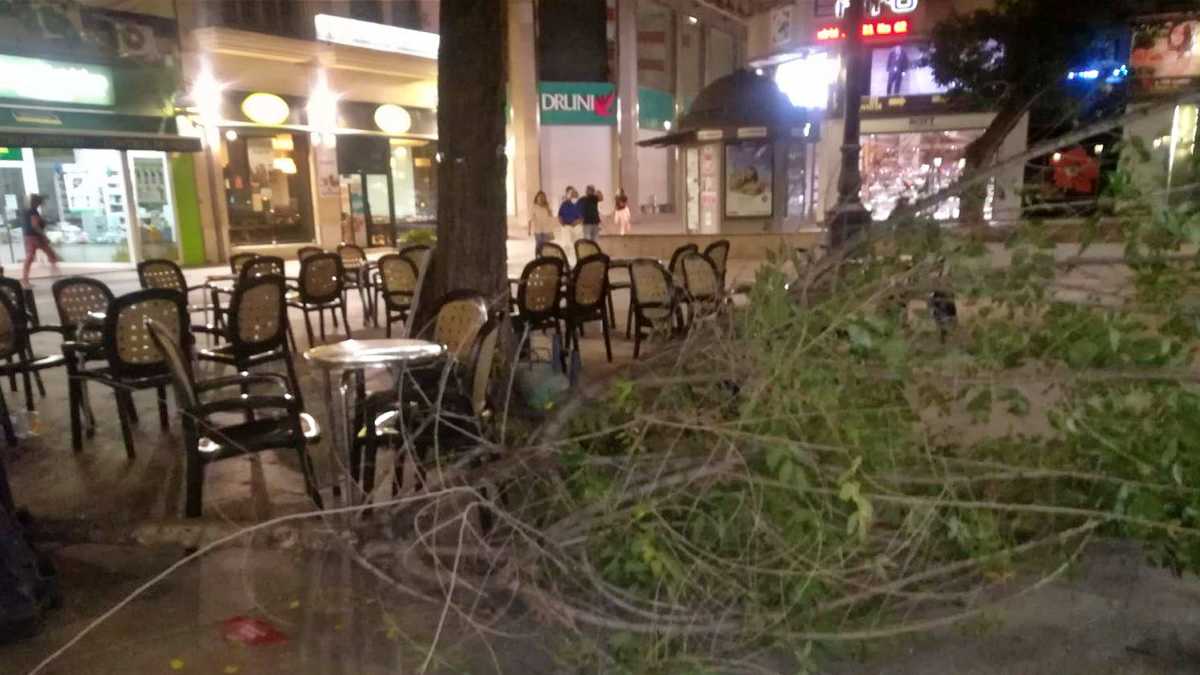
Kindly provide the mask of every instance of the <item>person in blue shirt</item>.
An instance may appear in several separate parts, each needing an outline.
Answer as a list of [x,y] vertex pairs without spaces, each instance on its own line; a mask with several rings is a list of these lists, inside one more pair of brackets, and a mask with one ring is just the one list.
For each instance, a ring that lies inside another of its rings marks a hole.
[[561,227],[560,240],[565,249],[569,251],[573,250],[575,240],[578,238],[578,228],[582,221],[582,213],[577,202],[579,195],[574,186],[568,186],[563,200],[558,211],[558,217]]

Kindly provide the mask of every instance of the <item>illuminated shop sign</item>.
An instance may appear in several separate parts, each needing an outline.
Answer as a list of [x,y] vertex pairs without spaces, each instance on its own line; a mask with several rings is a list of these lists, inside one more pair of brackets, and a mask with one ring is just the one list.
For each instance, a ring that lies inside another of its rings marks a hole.
[[[867,10],[870,16],[876,17],[881,15],[885,6],[894,14],[907,14],[916,11],[919,4],[919,0],[876,0],[872,2],[867,2]],[[835,9],[835,15],[839,18],[843,18],[848,10],[850,4],[850,0],[836,0]]]
[[7,98],[67,103],[111,106],[114,102],[111,70],[104,66],[63,62],[6,55],[0,55],[0,98]]
[[316,37],[320,41],[388,52],[407,54],[432,59],[437,59],[440,39],[438,34],[348,18],[322,14],[317,14],[314,19]]
[[1128,76],[1129,72],[1127,65],[1094,67],[1085,69],[1069,71],[1067,75],[1067,80],[1085,82],[1094,81],[1102,79],[1108,83],[1117,83],[1123,81]]
[[539,82],[539,103],[541,123],[547,125],[616,125],[617,98],[615,88],[611,83],[577,82]]
[[[885,20],[871,21],[863,23],[860,28],[862,36],[867,38],[882,37],[889,37],[909,34],[912,29],[912,22],[907,19],[895,19],[893,20]],[[817,41],[831,41],[843,39],[846,35],[843,29],[835,24],[819,29],[816,35]]]
[[242,102],[241,109],[244,115],[252,121],[260,124],[274,126],[283,124],[288,120],[290,113],[290,107],[286,101],[277,95],[261,92],[249,94]]

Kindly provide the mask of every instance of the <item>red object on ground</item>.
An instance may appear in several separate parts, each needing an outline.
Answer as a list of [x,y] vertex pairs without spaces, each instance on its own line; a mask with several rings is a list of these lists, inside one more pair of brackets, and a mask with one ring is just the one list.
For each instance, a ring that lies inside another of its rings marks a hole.
[[1075,147],[1061,154],[1057,160],[1051,160],[1054,168],[1054,184],[1061,189],[1084,193],[1093,193],[1096,188],[1096,183],[1100,175],[1099,163],[1096,158],[1090,155],[1082,147]]
[[265,646],[286,643],[288,638],[270,623],[264,620],[242,616],[236,616],[222,623],[222,636],[229,641],[239,642],[252,646]]

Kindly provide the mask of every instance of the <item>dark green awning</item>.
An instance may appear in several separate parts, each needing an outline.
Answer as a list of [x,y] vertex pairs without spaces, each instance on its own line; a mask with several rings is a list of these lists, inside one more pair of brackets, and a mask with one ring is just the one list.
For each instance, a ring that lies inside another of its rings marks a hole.
[[151,150],[181,152],[201,151],[200,139],[180,136],[173,118],[70,110],[51,110],[11,107],[0,107],[0,147],[32,147],[87,148],[126,150]]

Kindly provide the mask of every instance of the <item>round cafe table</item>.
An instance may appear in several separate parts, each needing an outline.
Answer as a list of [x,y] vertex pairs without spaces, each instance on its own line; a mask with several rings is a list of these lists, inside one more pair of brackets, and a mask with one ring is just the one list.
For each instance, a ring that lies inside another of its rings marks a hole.
[[[331,475],[335,497],[344,492],[341,488],[351,473],[350,455],[352,448],[352,410],[348,404],[350,400],[351,376],[362,374],[365,370],[387,368],[398,376],[407,368],[432,364],[445,357],[446,346],[429,341],[414,339],[352,339],[308,349],[304,354],[305,359],[315,368],[323,372],[325,389],[324,398],[331,429]],[[339,465],[344,461],[348,470],[339,472]]]

